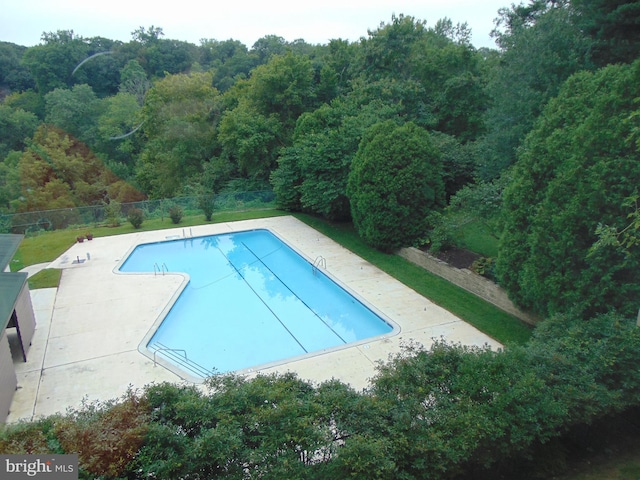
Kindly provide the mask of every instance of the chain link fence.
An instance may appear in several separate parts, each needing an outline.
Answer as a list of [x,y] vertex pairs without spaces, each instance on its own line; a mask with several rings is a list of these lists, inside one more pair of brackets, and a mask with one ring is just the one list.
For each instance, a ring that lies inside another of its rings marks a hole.
[[[110,220],[109,215],[114,215],[114,209],[120,221],[125,221],[130,210],[134,208],[142,209],[145,219],[160,219],[167,218],[171,207],[177,206],[182,209],[184,216],[202,214],[202,196],[178,197],[170,199],[152,200],[119,204],[119,208],[107,205],[99,205],[3,215],[0,215],[0,233],[16,233],[28,235],[32,235],[42,231],[65,229],[70,227],[95,226],[105,224]],[[214,212],[227,212],[276,207],[274,191],[254,191],[252,192],[237,192],[221,194],[213,196]]]

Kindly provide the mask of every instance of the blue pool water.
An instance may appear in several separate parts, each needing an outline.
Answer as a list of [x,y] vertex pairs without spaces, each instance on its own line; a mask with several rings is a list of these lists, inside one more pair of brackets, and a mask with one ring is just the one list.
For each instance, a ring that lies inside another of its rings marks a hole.
[[164,270],[189,274],[190,281],[148,343],[147,348],[166,358],[191,374],[202,377],[213,372],[224,373],[283,361],[290,358],[334,348],[392,332],[393,327],[364,305],[268,230],[253,230],[242,232],[145,244],[137,246],[118,270],[122,272],[160,272]]

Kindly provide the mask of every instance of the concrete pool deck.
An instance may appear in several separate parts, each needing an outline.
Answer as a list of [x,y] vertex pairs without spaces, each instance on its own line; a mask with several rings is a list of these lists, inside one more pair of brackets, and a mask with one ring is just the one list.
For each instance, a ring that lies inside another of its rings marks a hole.
[[[312,262],[320,255],[326,259],[326,271],[401,328],[397,335],[259,370],[263,373],[294,371],[302,378],[318,383],[335,377],[359,390],[367,387],[376,370],[376,364],[401,351],[401,346],[412,341],[428,347],[438,338],[469,345],[500,347],[499,343],[430,301],[310,227],[291,216],[278,217],[104,237],[76,244],[47,267],[63,269],[59,288],[31,291],[37,326],[27,362],[16,362],[18,386],[7,422],[30,420],[81,406],[83,401],[107,400],[119,397],[129,389],[165,381],[181,383],[186,381],[138,351],[138,346],[159,316],[173,302],[184,279],[182,275],[118,274],[114,270],[137,244],[188,236],[200,236],[260,228],[268,228]],[[246,374],[254,377],[258,370]]]

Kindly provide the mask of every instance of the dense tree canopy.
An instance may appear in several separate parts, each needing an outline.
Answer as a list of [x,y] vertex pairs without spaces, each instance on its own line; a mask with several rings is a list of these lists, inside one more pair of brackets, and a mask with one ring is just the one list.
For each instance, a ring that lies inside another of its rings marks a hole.
[[513,459],[548,460],[537,453],[565,431],[639,404],[640,392],[638,372],[639,330],[634,325],[640,291],[639,191],[640,179],[640,3],[621,0],[532,0],[500,9],[495,29],[496,49],[474,49],[468,27],[443,18],[432,24],[399,13],[355,42],[335,38],[321,46],[268,34],[249,48],[236,40],[203,40],[199,46],[165,37],[161,27],[137,28],[129,42],[81,37],[65,30],[43,34],[41,44],[28,48],[0,42],[0,213],[65,208],[61,216],[42,215],[63,226],[73,222],[69,207],[198,193],[207,199],[219,191],[273,188],[280,208],[313,213],[332,220],[352,220],[364,240],[386,252],[425,239],[444,245],[451,224],[467,222],[485,225],[501,240],[496,258],[498,279],[517,303],[546,317],[528,346],[495,351],[438,343],[428,352],[413,345],[381,367],[369,390],[359,394],[337,380],[314,386],[291,375],[256,378],[216,377],[208,394],[193,387],[154,385],[118,404],[0,431],[0,451],[14,448],[79,452],[83,476],[110,478],[358,478],[451,479],[497,465],[502,475]]
[[544,314],[566,311],[575,308],[591,313],[610,309],[617,309],[629,314],[637,310],[637,304],[629,301],[640,294],[640,256],[627,257],[612,249],[602,249],[595,255],[588,256],[589,249],[597,239],[596,232],[598,223],[625,228],[628,212],[624,207],[625,199],[636,192],[640,181],[640,152],[635,143],[629,141],[633,127],[629,120],[638,107],[634,99],[640,97],[640,61],[628,66],[611,66],[593,73],[578,73],[566,83],[557,97],[550,102],[536,126],[528,136],[513,173],[513,180],[505,192],[505,225],[498,264],[501,279],[511,294],[520,304]]
[[159,198],[174,196],[180,193],[181,188],[202,171],[202,160],[212,156],[215,139],[211,123],[216,118],[219,94],[212,84],[210,72],[190,75],[174,75],[157,82],[147,95],[147,99],[141,113],[142,128],[146,138],[145,147],[141,153],[137,176],[139,182],[151,195]]
[[410,122],[400,126],[390,120],[370,127],[366,132],[354,158],[348,181],[347,190],[354,224],[360,236],[368,243],[382,250],[391,251],[399,247],[411,245],[429,228],[429,216],[432,211],[444,206],[444,187],[440,154],[427,132]]

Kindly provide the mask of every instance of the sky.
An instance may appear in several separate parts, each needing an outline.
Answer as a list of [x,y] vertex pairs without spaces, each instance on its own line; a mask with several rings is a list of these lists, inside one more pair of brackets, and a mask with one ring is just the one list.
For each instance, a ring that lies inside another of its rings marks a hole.
[[455,23],[467,22],[472,31],[472,43],[478,48],[484,47],[495,48],[495,44],[489,36],[499,8],[511,5],[512,0],[323,0],[312,2],[288,0],[243,0],[240,4],[233,1],[220,2],[213,0],[176,0],[172,1],[124,0],[95,1],[81,0],[7,0],[0,11],[0,40],[27,46],[38,45],[43,32],[55,32],[59,30],[73,30],[75,34],[86,38],[97,36],[129,42],[132,32],[142,26],[146,28],[153,26],[162,28],[165,39],[183,40],[198,45],[201,39],[227,40],[231,38],[240,41],[249,48],[259,39],[267,35],[277,35],[288,41],[302,39],[311,44],[327,44],[330,39],[340,38],[351,41],[367,36],[367,30],[376,30],[381,22],[389,23],[392,16],[402,14],[426,21],[428,26],[434,26],[437,20],[447,17]]

